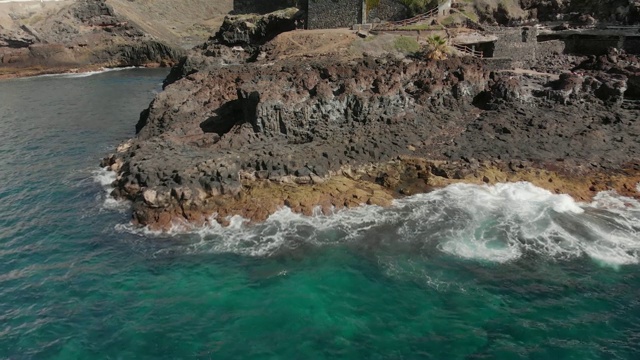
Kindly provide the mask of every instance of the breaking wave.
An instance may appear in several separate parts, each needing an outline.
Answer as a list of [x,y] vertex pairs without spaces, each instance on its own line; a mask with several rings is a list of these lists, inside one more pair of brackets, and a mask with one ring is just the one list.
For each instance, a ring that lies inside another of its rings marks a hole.
[[99,198],[102,202],[102,208],[109,210],[114,210],[122,212],[127,210],[129,207],[129,203],[123,200],[119,200],[115,199],[111,196],[111,193],[114,189],[113,184],[116,179],[116,173],[112,171],[106,167],[93,171],[93,181],[101,185],[104,191],[103,193],[99,195]]
[[74,73],[66,73],[48,74],[38,75],[31,77],[25,77],[26,79],[31,78],[44,78],[48,77],[65,78],[82,78],[100,74],[109,72],[127,70],[135,69],[138,68],[133,66],[131,67],[105,68],[100,69],[102,70],[91,71],[87,71]]
[[[305,216],[284,208],[273,214],[264,223],[253,225],[237,215],[229,219],[230,225],[224,228],[212,218],[208,226],[188,230],[177,226],[172,235],[188,232],[191,241],[160,248],[154,255],[176,253],[232,253],[249,256],[271,256],[339,244],[358,247],[366,251],[403,252],[425,256],[444,255],[487,262],[500,263],[515,261],[526,256],[542,256],[559,260],[573,259],[586,255],[600,263],[615,266],[640,262],[640,202],[609,192],[599,193],[591,203],[578,203],[567,195],[558,195],[525,182],[488,185],[455,184],[429,193],[396,200],[393,207],[364,206],[353,209],[336,211],[328,215],[318,212],[312,216]],[[160,236],[141,229],[135,229],[130,226],[119,226],[121,230],[133,231],[146,235]]]

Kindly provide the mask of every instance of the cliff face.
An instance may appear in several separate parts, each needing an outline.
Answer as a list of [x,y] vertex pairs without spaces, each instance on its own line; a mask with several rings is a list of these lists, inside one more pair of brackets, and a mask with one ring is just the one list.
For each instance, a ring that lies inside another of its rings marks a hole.
[[[600,190],[613,189],[635,197],[635,184],[640,178],[637,111],[619,106],[630,79],[610,75],[616,71],[590,70],[599,65],[583,64],[583,74],[551,81],[547,76],[489,73],[478,60],[457,58],[431,62],[414,59],[366,58],[358,61],[342,62],[332,58],[312,62],[293,59],[248,65],[226,65],[197,72],[169,84],[141,116],[138,136],[119,148],[119,152],[105,159],[103,164],[118,173],[114,196],[133,200],[135,223],[166,230],[174,221],[200,224],[215,213],[221,222],[228,215],[238,214],[260,221],[282,206],[310,214],[316,205],[325,210],[368,203],[386,205],[395,197],[412,194],[457,181],[486,182],[526,180],[555,191],[568,193],[585,200]],[[616,61],[628,61],[627,70],[640,68],[635,59],[618,57]]]
[[[284,204],[286,197],[270,196],[271,200],[249,207],[240,202],[219,206],[221,200],[246,195],[242,184],[260,179],[270,184],[312,185],[321,186],[343,169],[391,161],[400,156],[427,155],[435,143],[441,143],[463,129],[464,111],[470,107],[474,96],[483,90],[488,75],[478,63],[459,59],[430,63],[384,59],[366,59],[351,64],[324,62],[289,61],[271,66],[224,66],[213,72],[198,72],[170,85],[157,97],[141,119],[138,137],[126,146],[126,150],[107,159],[107,164],[120,172],[117,194],[136,201],[136,220],[143,224],[157,223],[160,216],[168,216],[183,206],[180,199],[187,193],[190,217],[237,213],[260,220]],[[354,199],[351,191],[321,191],[317,193],[325,203],[340,206],[351,203],[389,201],[390,195],[381,188],[359,200]],[[352,183],[340,185],[352,190],[360,186]],[[303,203],[309,211],[316,201]]]

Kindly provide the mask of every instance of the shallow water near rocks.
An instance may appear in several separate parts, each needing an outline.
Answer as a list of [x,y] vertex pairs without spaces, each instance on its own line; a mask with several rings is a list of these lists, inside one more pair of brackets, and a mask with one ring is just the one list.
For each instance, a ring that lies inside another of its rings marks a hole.
[[99,159],[132,134],[139,113],[159,90],[165,72],[157,70],[127,70],[82,77],[45,77],[0,82],[0,359],[166,359],[189,358],[248,359],[640,359],[640,204],[605,192],[586,205],[523,183],[486,187],[459,185],[397,201],[393,208],[366,207],[307,218],[282,209],[262,225],[249,226],[237,217],[227,229],[216,225],[172,235],[155,235],[129,227],[127,207],[109,202],[102,183],[110,175],[97,169]]

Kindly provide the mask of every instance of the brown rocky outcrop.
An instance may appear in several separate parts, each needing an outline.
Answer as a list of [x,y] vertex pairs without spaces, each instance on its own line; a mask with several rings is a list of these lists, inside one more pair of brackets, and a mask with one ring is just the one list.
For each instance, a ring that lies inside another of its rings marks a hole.
[[242,46],[263,44],[282,32],[296,30],[298,21],[303,19],[304,12],[296,8],[287,8],[289,9],[280,10],[263,15],[254,14],[238,15],[232,15],[225,17],[224,22],[214,37],[219,43],[229,46],[241,45]]

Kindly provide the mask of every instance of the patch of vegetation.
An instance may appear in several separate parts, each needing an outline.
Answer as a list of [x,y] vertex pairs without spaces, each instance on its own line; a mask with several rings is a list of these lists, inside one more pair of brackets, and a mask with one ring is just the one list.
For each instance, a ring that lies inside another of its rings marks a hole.
[[38,23],[45,19],[44,18],[42,14],[35,14],[24,21],[25,23],[29,25],[33,25]]
[[474,22],[476,22],[476,24],[479,20],[478,15],[471,11],[467,10],[463,10],[459,12]]
[[366,42],[373,42],[375,39],[376,41],[377,35],[369,34],[369,36],[368,36],[361,41]]
[[380,0],[366,0],[366,8],[367,12],[368,12],[378,7],[380,3]]
[[405,54],[411,54],[416,53],[420,50],[420,46],[417,41],[417,40],[412,37],[399,36],[401,37],[396,38],[395,43],[394,41],[394,46],[396,50]]
[[456,23],[456,19],[453,15],[449,15],[440,21],[440,23],[445,26],[447,26]]
[[424,13],[438,6],[439,0],[401,0],[401,3],[407,7],[412,16]]
[[427,45],[425,49],[425,53],[427,58],[433,60],[442,60],[447,58],[451,52],[451,50],[446,39],[443,36],[435,35],[427,39]]

